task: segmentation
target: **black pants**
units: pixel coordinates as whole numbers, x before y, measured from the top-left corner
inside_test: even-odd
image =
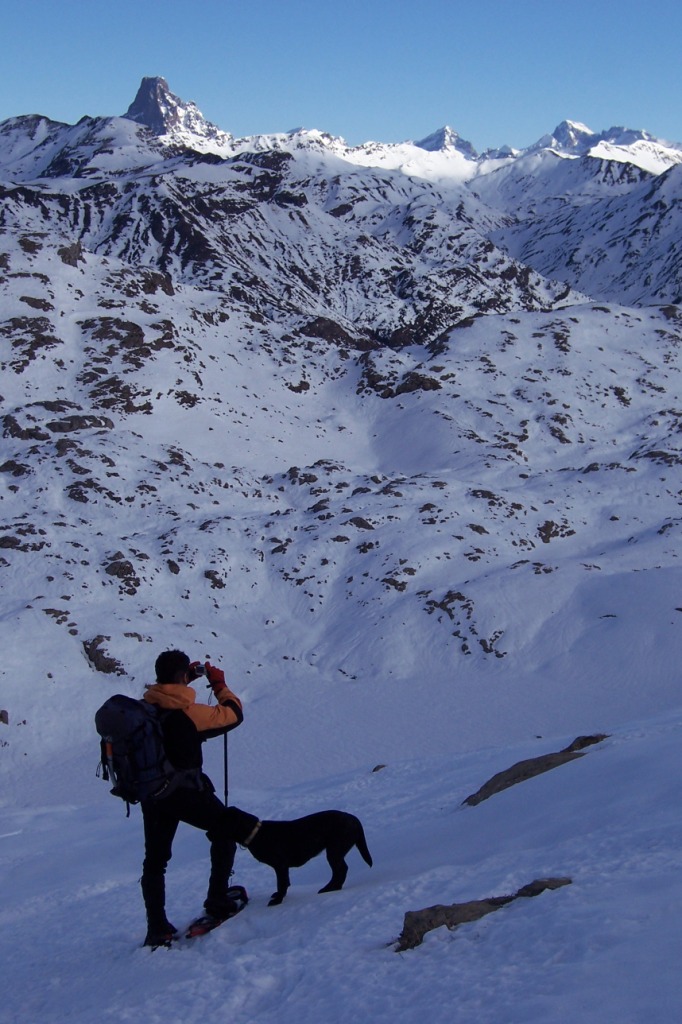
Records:
[[[165,909],[165,871],[172,854],[172,844],[180,821],[205,831],[210,844],[210,858],[211,868],[207,894],[204,906],[208,912],[219,916],[224,907],[236,850],[236,843],[227,835],[226,808],[210,789],[199,790],[182,788],[159,802],[148,801],[142,804],[145,844],[145,855],[141,880],[142,892],[150,928],[162,930],[167,921]]]

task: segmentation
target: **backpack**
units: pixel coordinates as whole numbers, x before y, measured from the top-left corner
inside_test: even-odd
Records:
[[[200,774],[195,770],[177,770],[166,756],[163,739],[162,716],[168,713],[143,700],[135,699],[118,693],[108,699],[95,713],[95,725],[101,740],[101,759],[97,774],[105,780],[113,783],[111,793],[125,801],[130,814],[129,805],[152,799],[157,800],[168,796],[181,785],[198,787]]]

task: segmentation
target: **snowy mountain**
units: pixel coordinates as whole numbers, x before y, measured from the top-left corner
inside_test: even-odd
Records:
[[[206,120],[194,102],[185,102],[171,92],[165,79],[157,77],[148,77],[143,79],[133,102],[123,116],[150,129],[154,135],[162,138],[170,145],[178,145],[191,148],[199,152],[211,152],[228,155],[234,151],[232,136]]]
[[[468,158],[473,160],[477,159],[477,154],[471,143],[461,138],[458,133],[448,126],[445,127],[423,139],[415,143],[416,146],[429,152],[436,152],[446,150],[455,150],[461,153]]]
[[[550,150],[563,156],[574,157],[591,156],[595,158],[635,164],[653,173],[660,173],[673,164],[682,162],[682,145],[659,140],[646,131],[638,131],[615,126],[597,134],[585,125],[570,121],[563,121],[550,136],[545,136],[529,148],[528,152]]]
[[[558,992],[597,991],[624,954],[622,903],[641,885],[663,886],[679,845],[679,824],[664,780],[679,774],[680,551],[681,377],[680,147],[624,128],[600,133],[567,121],[533,148],[480,154],[449,127],[417,142],[357,146],[313,129],[236,140],[150,77],[123,117],[91,118],[67,126],[35,114],[0,124],[0,569],[3,581],[0,749],[5,819],[0,850],[15,895],[0,919],[17,943],[8,960],[21,981],[9,1012],[40,1021],[90,1020],[103,977],[85,980],[54,1004],[36,978],[23,952],[46,916],[85,977],[93,931],[118,952],[109,1015],[138,1014],[150,961],[129,951],[138,924],[139,816],[126,831],[94,770],[93,712],[113,690],[139,695],[160,649],[177,646],[222,664],[245,705],[245,723],[230,740],[233,802],[274,818],[341,804],[363,816],[379,871],[351,866],[353,885],[319,909],[312,863],[298,905],[289,897],[282,919],[260,910],[196,956],[200,980],[215,983],[228,956],[238,973],[230,1010],[234,1021],[346,1020],[335,959],[340,934],[363,1018],[382,1022],[398,1004],[379,1005],[381,988],[406,989],[401,957],[387,950],[413,897],[425,904],[511,893],[541,873],[574,875],[573,886],[501,914],[510,924],[499,944],[485,945],[498,923],[478,927],[459,974],[441,970],[452,956],[450,932],[416,952],[420,1015],[434,989],[445,1007],[501,964],[511,1001],[530,983],[517,957],[533,942],[535,969],[547,964],[527,921],[554,939],[547,957],[562,965]],[[573,766],[481,812],[444,820],[424,838],[422,816],[455,807],[483,777],[553,741],[595,731],[613,738]],[[526,1013],[470,996],[463,1019],[567,1021],[563,999],[548,992]],[[303,951],[315,922],[333,938],[317,940],[324,971],[292,993],[291,1013],[266,996],[300,956],[315,976],[315,957]],[[204,839],[187,836],[177,850],[178,880],[203,877]],[[606,883],[602,913],[621,925],[596,927],[592,889],[580,862]],[[82,947],[64,928],[69,893],[80,886],[75,918],[89,935]],[[239,861],[257,906],[271,878]],[[192,985],[177,990],[177,1019],[195,1020]],[[158,993],[177,969],[166,961],[149,990]],[[674,954],[680,940],[670,921],[657,918]],[[658,795],[649,832],[643,820],[651,786]],[[117,997],[129,967],[137,977],[129,997]],[[583,821],[603,821],[580,842],[575,837]],[[587,1020],[621,1019],[593,1006]],[[255,1014],[247,1008],[254,984],[261,994]],[[572,936],[569,952],[559,938],[562,920]],[[658,974],[669,1003],[675,990]]]

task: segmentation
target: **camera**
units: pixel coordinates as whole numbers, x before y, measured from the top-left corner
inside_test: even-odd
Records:
[[[201,663],[197,663],[190,666],[191,672],[191,676],[193,680],[201,677],[205,677],[207,673],[206,670],[205,665]]]

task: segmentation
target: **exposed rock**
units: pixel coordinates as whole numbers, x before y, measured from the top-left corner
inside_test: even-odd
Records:
[[[211,583],[211,589],[224,589],[226,584],[225,583],[216,570],[205,570],[204,575]]]
[[[14,415],[9,414],[4,416],[2,421],[3,431],[3,436],[24,440],[45,440],[50,436],[38,426],[30,427],[22,427]]]
[[[51,432],[58,433],[68,433],[88,429],[113,429],[113,421],[106,417],[102,417],[93,415],[73,415],[58,420],[54,420],[44,424]]]
[[[573,536],[576,531],[569,527],[566,522],[558,524],[551,520],[548,520],[538,528],[537,532],[543,542],[547,544],[554,538]]]
[[[366,530],[373,530],[374,526],[367,520],[363,517],[359,516],[355,516],[349,520],[343,525],[354,525],[356,528]]]
[[[66,245],[57,249],[57,254],[65,264],[73,267],[77,267],[79,262],[84,260],[82,247],[80,241],[76,241],[69,245]]]
[[[120,551],[111,556],[109,561],[104,567],[107,574],[115,577],[121,581],[121,592],[130,595],[135,594],[140,585],[140,580],[136,574],[132,563]]]
[[[309,382],[302,378],[298,384],[292,384],[290,383],[286,385],[292,392],[297,393],[303,393],[309,390],[310,386]]]
[[[419,391],[440,390],[443,386],[436,379],[414,371],[406,374],[402,381],[395,389],[395,395]]]
[[[476,921],[519,898],[534,897],[548,890],[554,890],[572,883],[572,879],[565,877],[537,879],[520,889],[512,895],[493,897],[448,905],[437,905],[417,911],[405,912],[403,929],[395,947],[397,953],[419,946],[428,931],[444,926],[453,929],[459,925]]]
[[[23,302],[32,308],[37,309],[43,312],[48,312],[54,309],[52,304],[46,300],[35,296],[23,295],[19,297],[19,301]]]
[[[10,473],[14,476],[22,476],[32,472],[29,466],[18,462],[15,460],[8,460],[0,466],[0,473]]]
[[[99,672],[110,674],[125,675],[125,669],[119,661],[105,653],[102,649],[102,645],[111,640],[111,637],[100,635],[90,640],[83,642],[83,646],[86,656],[93,667]]]
[[[357,340],[335,321],[324,317],[319,316],[299,328],[300,334],[312,338],[323,339],[341,347],[355,348],[360,346]]]
[[[6,362],[17,374],[22,373],[36,359],[44,355],[45,351],[62,345],[61,340],[54,335],[51,321],[46,317],[15,316],[0,324],[0,338],[6,338],[10,340],[12,351],[12,357]]]
[[[605,734],[594,734],[596,735],[578,737],[568,746],[559,752],[547,754],[518,762],[508,769],[496,774],[475,793],[464,799],[463,804],[470,806],[475,806],[492,796],[516,784],[527,780],[578,758],[584,756],[584,748],[602,741],[609,737]]]

